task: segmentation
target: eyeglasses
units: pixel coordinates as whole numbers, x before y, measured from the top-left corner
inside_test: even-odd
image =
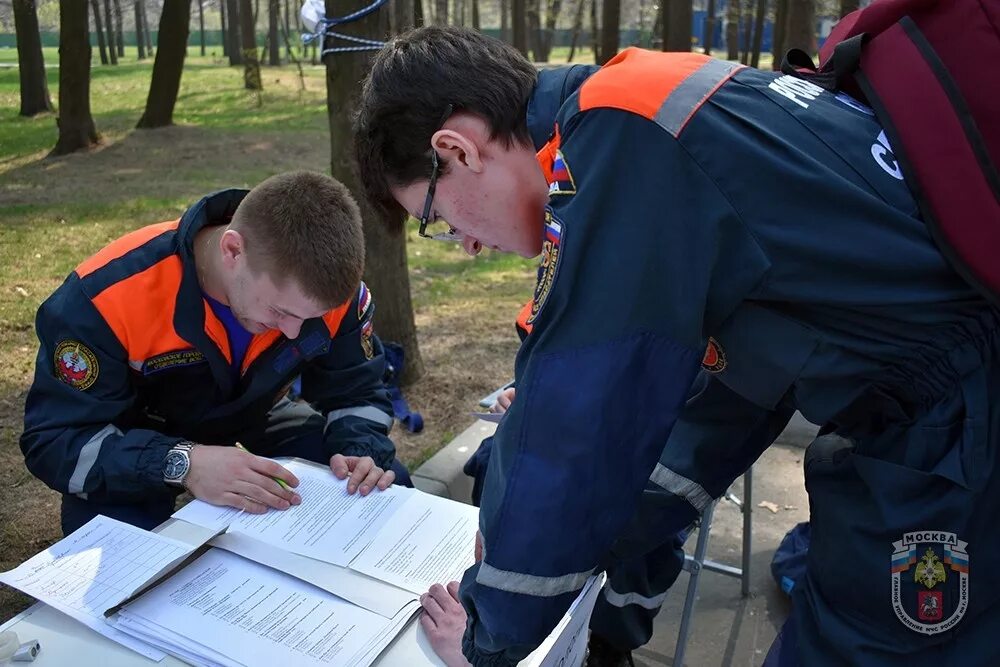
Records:
[[[419,236],[430,239],[448,241],[461,241],[461,234],[449,225],[446,232],[428,234],[426,230],[428,225],[437,221],[431,219],[431,211],[438,178],[440,171],[440,161],[437,151],[432,149],[432,169],[418,231]],[[453,104],[448,104],[438,125],[439,129],[453,113]]]

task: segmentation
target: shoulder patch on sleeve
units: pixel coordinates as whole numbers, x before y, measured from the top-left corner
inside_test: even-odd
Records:
[[[364,319],[371,307],[372,303],[372,295],[366,284],[362,281],[359,289],[357,313],[359,320]]]
[[[95,383],[99,374],[99,365],[96,355],[87,347],[78,341],[67,339],[57,345],[54,356],[54,369],[57,377],[65,383],[83,392]]]
[[[552,173],[551,180],[549,184],[549,195],[571,195],[576,193],[576,186],[568,165],[561,150],[556,150],[552,166]]]
[[[538,270],[537,281],[531,306],[531,312],[526,321],[526,325],[532,325],[542,308],[556,278],[562,238],[564,231],[563,226],[553,214],[550,208],[546,208],[545,215],[544,235],[541,260]]]

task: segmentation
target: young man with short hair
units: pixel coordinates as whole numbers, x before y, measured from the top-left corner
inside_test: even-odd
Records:
[[[286,468],[264,457],[295,456],[326,464],[342,479],[350,475],[349,492],[384,489],[406,471],[394,459],[391,406],[382,379],[384,364],[381,344],[372,332],[373,300],[362,280],[364,246],[359,209],[345,187],[328,176],[306,171],[272,176],[250,191],[229,189],[204,197],[177,220],[141,228],[115,241],[79,265],[39,309],[35,323],[40,342],[34,382],[27,396],[21,446],[28,469],[62,495],[62,528],[68,534],[99,513],[150,529],[171,516],[176,496],[185,489],[201,500],[257,513],[298,505],[297,480]],[[303,403],[289,401],[286,392],[296,376],[301,375]]]
[[[751,69],[698,54],[626,50],[601,68],[579,66],[538,71],[509,45],[460,28],[423,28],[393,39],[378,53],[361,95],[356,130],[361,179],[374,203],[419,218],[421,235],[459,240],[471,254],[488,247],[542,258],[527,337],[516,360],[517,397],[497,430],[479,514],[483,558],[463,577],[460,605],[439,585],[425,597],[426,627],[435,648],[449,665],[513,665],[545,639],[590,575],[610,556],[638,556],[664,546],[754,461],[795,408],[824,429],[805,457],[812,526],[808,573],[795,590],[792,613],[768,664],[986,665],[1000,662],[1000,580],[969,562],[1000,550],[1000,534],[991,525],[1000,508],[1000,312],[963,278],[933,242],[881,126],[866,105],[791,76]],[[626,601],[650,592],[617,590]],[[706,382],[691,387],[701,368]]]

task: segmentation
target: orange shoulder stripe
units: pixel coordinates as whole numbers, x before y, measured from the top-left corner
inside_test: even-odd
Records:
[[[121,237],[104,248],[91,257],[81,263],[76,269],[78,276],[82,278],[158,236],[164,233],[174,230],[178,227],[180,219],[146,226]]]
[[[177,291],[180,283],[183,270],[179,256],[172,254],[148,268],[108,287],[93,298],[93,303],[126,351],[130,362],[141,362],[156,354],[191,347],[176,332],[173,324]]]

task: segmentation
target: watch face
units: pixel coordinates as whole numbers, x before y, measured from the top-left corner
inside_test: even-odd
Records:
[[[187,471],[189,464],[188,458],[184,453],[175,451],[169,453],[165,460],[164,475],[166,479],[174,480],[182,478]]]

